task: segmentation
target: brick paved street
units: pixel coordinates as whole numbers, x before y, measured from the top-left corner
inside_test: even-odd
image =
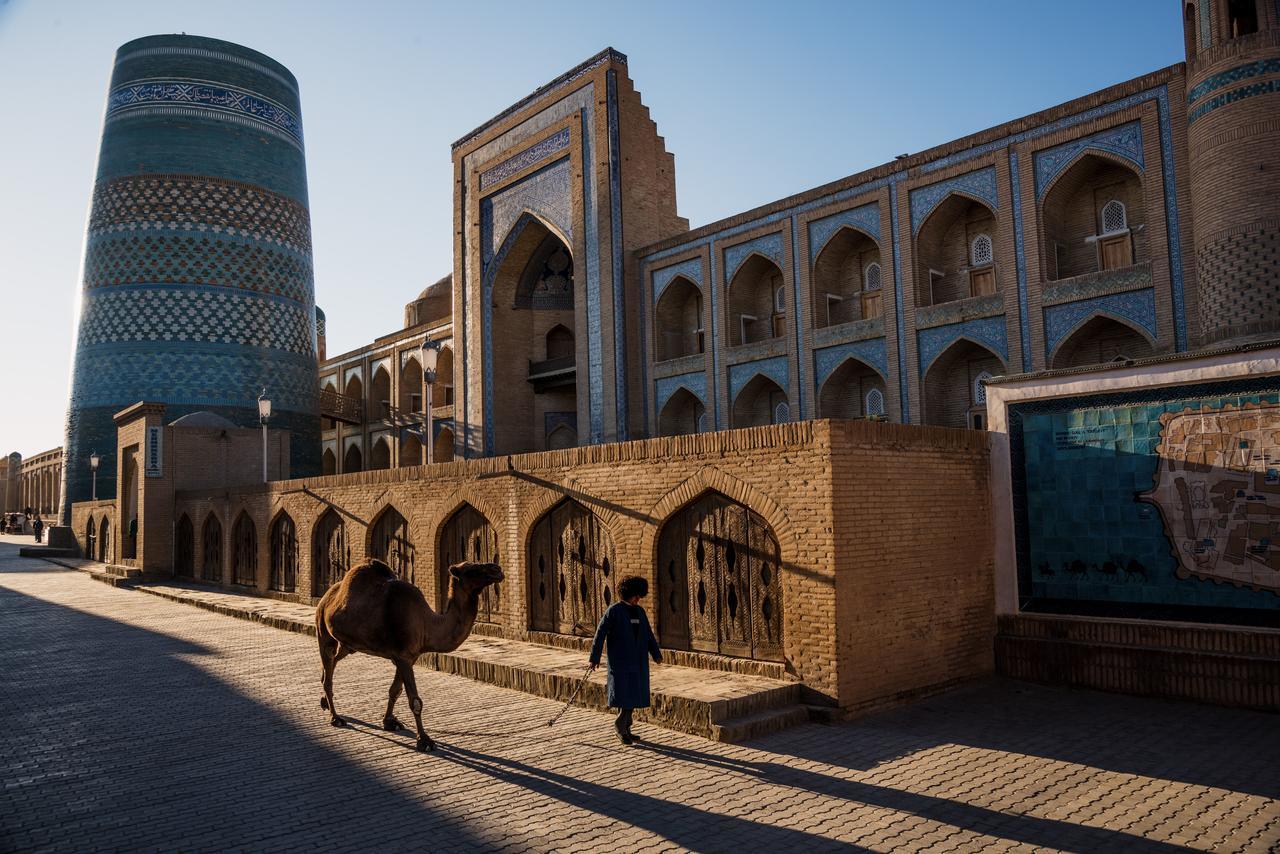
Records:
[[[419,682],[438,752],[418,755],[408,734],[390,735],[361,722],[349,730],[332,729],[318,706],[318,664],[312,639],[94,582],[85,574],[16,556],[16,546],[0,543],[0,634],[8,650],[0,674],[0,850],[225,849],[391,850],[395,848],[545,850],[1027,850],[1038,847],[1079,851],[1278,850],[1280,834],[1280,719],[1271,715],[995,681],[839,726],[807,725],[745,745],[725,745],[646,726],[639,730],[651,743],[626,749],[613,741],[608,716],[574,709],[551,731],[544,725],[558,704],[420,668]],[[391,672],[386,662],[357,656],[341,663],[336,682],[338,710],[360,722],[379,721]]]

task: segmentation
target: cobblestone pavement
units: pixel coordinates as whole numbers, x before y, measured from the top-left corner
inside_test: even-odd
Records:
[[[420,668],[419,680],[437,753],[418,754],[410,736],[377,730],[391,673],[388,663],[358,655],[340,664],[336,681],[338,710],[355,720],[354,729],[333,729],[319,708],[318,661],[312,639],[106,585],[42,561],[16,558],[16,547],[0,543],[0,634],[7,651],[0,668],[0,850],[184,849],[433,850],[970,850],[1175,851],[1184,846],[1215,851],[1280,851],[1280,718],[1265,714],[994,681],[838,726],[805,725],[746,745],[725,745],[650,727],[638,728],[650,742],[631,749],[614,742],[607,716],[574,708],[549,730],[556,703]]]

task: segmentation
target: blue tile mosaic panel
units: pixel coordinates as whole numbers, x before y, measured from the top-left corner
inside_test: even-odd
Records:
[[[809,240],[810,262],[813,263],[830,238],[842,228],[847,226],[855,228],[865,233],[878,243],[880,239],[880,213],[878,204],[872,203],[848,210],[842,211],[809,223]]]
[[[790,388],[788,360],[785,355],[756,361],[729,366],[728,389],[730,407],[736,399],[740,391],[758,374],[770,378],[786,393]]]
[[[1026,610],[1280,626],[1280,441],[1280,393],[1273,378],[1037,402],[1010,406],[1010,432],[1019,569],[1019,592]]]
[[[725,265],[724,282],[731,282],[741,264],[753,253],[771,259],[781,269],[783,265],[783,236],[779,233],[765,235],[727,248],[724,252],[724,261]]]
[[[109,94],[106,116],[108,122],[122,115],[137,113],[146,108],[154,115],[178,115],[185,112],[256,124],[275,134],[282,134],[301,149],[303,137],[301,120],[289,110],[259,94],[223,85],[187,80],[150,80],[130,83],[113,89]]]
[[[841,344],[815,350],[813,354],[814,364],[814,388],[815,395],[832,373],[848,358],[854,358],[873,368],[887,381],[887,348],[885,338],[880,338]]]
[[[481,174],[479,178],[479,183],[482,190],[494,185],[548,157],[569,147],[571,136],[569,128],[564,128]]]
[[[659,270],[653,273],[652,277],[653,285],[653,302],[657,303],[666,287],[678,276],[686,278],[701,288],[703,284],[702,277],[702,259],[694,258]]]
[[[706,390],[706,377],[705,372],[694,372],[685,374],[668,377],[657,380],[654,385],[655,395],[655,412],[660,413],[672,395],[681,387],[685,388],[697,397],[705,406],[708,404]]]
[[[1034,156],[1034,167],[1037,198],[1042,199],[1053,179],[1082,152],[1088,149],[1094,149],[1112,154],[1131,163],[1141,172],[1144,168],[1141,128],[1140,122],[1133,121],[1092,135],[1075,139],[1054,147],[1037,152]]]
[[[1008,366],[1008,349],[1007,324],[1004,315],[925,329],[918,331],[918,360],[920,375],[924,375],[935,360],[953,344],[964,337],[990,349]]]
[[[909,200],[913,234],[918,232],[923,222],[936,207],[949,195],[954,192],[959,192],[983,201],[993,212],[999,209],[996,169],[991,166],[945,180],[911,191]]]
[[[1061,342],[1088,319],[1096,315],[1110,315],[1131,321],[1146,332],[1153,342],[1157,337],[1155,298],[1154,288],[1145,289],[1081,300],[1044,308],[1046,348],[1046,357],[1050,356]]]

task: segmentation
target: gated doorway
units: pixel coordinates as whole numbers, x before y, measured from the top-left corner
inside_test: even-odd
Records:
[[[345,544],[344,529],[341,518],[333,509],[329,509],[322,516],[314,528],[313,543],[313,595],[317,597],[322,596],[332,584],[339,580],[345,571],[347,563]]]
[[[177,576],[190,578],[194,576],[195,558],[195,541],[193,525],[189,516],[184,513],[180,518],[175,531],[175,545],[174,568]]]
[[[296,528],[292,519],[287,513],[282,512],[275,521],[270,532],[271,542],[271,571],[270,588],[277,591],[291,593],[295,591],[297,567],[297,543]]]
[[[437,563],[438,575],[439,604],[442,612],[447,603],[449,579],[448,569],[452,565],[466,561],[498,563],[498,549],[496,532],[487,518],[471,504],[464,504],[446,521],[441,533]],[[499,621],[501,612],[501,583],[484,588],[480,596],[476,619],[480,622],[490,623]]]
[[[384,561],[400,579],[414,583],[413,567],[414,559],[414,547],[410,539],[407,520],[392,506],[387,506],[377,518],[371,529],[368,553],[370,557]]]
[[[207,581],[222,582],[222,529],[220,521],[216,515],[210,512],[202,527],[202,553],[201,578]]]
[[[530,628],[534,630],[589,637],[594,631],[603,612],[613,602],[614,547],[607,530],[587,508],[572,499],[566,499],[547,512],[536,525],[529,543]]]
[[[782,660],[782,605],[779,572],[780,564],[778,540],[762,517],[714,490],[705,494],[667,519],[659,536],[657,581],[660,637],[663,646],[766,660]]]

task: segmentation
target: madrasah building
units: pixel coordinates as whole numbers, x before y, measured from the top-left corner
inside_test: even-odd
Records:
[[[452,562],[497,559],[508,575],[480,604],[476,633],[561,648],[583,644],[623,572],[650,579],[655,626],[679,664],[798,685],[804,702],[852,712],[914,697],[987,673],[1280,709],[1280,279],[1280,8],[1260,0],[1206,0],[1181,4],[1187,61],[693,230],[677,212],[674,163],[618,52],[607,48],[454,142],[453,270],[418,293],[386,334],[347,354],[325,353],[325,318],[315,305],[299,87],[284,65],[239,45],[188,36],[149,36],[121,47],[113,74],[86,249],[84,298],[63,468],[63,518],[81,551],[128,570],[311,603],[359,559],[378,556],[442,608]],[[266,385],[274,403],[267,445],[260,444],[256,395]],[[786,693],[771,721],[795,720],[794,694]],[[84,459],[101,451],[95,501]]]

